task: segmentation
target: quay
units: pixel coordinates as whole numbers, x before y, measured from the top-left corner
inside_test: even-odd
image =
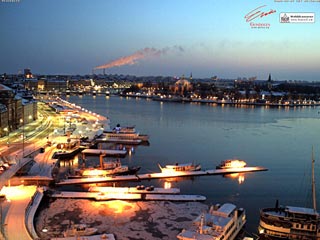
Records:
[[[234,173],[244,173],[249,172],[266,171],[269,169],[262,167],[245,167],[241,168],[217,169],[212,170],[194,171],[183,172],[183,171],[178,172],[162,173],[154,173],[134,175],[118,176],[95,177],[89,178],[65,179],[55,184],[58,185],[66,185],[78,184],[97,183],[106,182],[129,181],[135,181],[155,179],[165,178],[184,177],[194,176],[215,175],[222,175]]]
[[[127,151],[125,150],[119,150],[101,149],[86,149],[82,151],[83,160],[84,158],[85,160],[85,155],[104,155],[108,156],[125,157],[127,155]]]
[[[168,194],[164,194],[142,193],[137,193],[115,192],[109,192],[111,193],[103,192],[74,192],[64,191],[62,192],[57,192],[52,194],[51,197],[56,198],[68,198],[79,199],[77,198],[84,199],[82,198],[89,199],[94,199],[98,201],[117,200],[136,200],[157,201],[205,201],[207,197],[199,195],[190,195]]]

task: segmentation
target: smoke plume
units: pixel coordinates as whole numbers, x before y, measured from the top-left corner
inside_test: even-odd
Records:
[[[119,67],[125,65],[132,65],[137,64],[138,60],[143,59],[147,57],[158,57],[165,54],[170,51],[172,50],[176,50],[183,53],[184,49],[180,46],[176,46],[172,47],[168,47],[158,50],[160,49],[152,48],[145,48],[134,53],[134,54],[120,58],[116,60],[110,62],[103,65],[98,66],[93,69],[105,69],[115,67]]]

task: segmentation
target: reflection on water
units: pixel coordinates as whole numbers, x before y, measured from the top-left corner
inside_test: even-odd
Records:
[[[245,178],[245,173],[233,173],[229,174],[226,174],[222,176],[226,178],[237,179],[239,184],[242,184],[244,182]]]

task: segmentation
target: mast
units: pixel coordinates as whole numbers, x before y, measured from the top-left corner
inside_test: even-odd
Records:
[[[315,162],[314,158],[313,145],[312,148],[312,188],[313,204],[313,208],[316,213],[316,195],[315,182],[314,167],[314,162]]]

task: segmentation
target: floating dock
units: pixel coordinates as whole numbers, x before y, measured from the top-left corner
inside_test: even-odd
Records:
[[[105,192],[112,193],[110,192],[125,193],[144,193],[163,194],[180,194],[180,189],[178,188],[159,188],[145,187],[142,189],[135,187],[90,187],[88,191],[91,192]]]
[[[51,240],[76,240],[74,239],[81,240],[115,240],[115,238],[113,234],[102,234],[98,235],[84,236],[67,237],[59,238],[51,238]]]
[[[127,151],[125,150],[121,150],[101,149],[86,149],[82,151],[83,157],[86,155],[106,155],[108,158],[108,156],[125,157],[127,155]]]
[[[128,139],[113,137],[109,137],[111,138],[102,138],[96,139],[96,142],[99,143],[103,142],[110,143],[115,143],[131,145],[138,145],[142,143],[142,140],[138,139]]]
[[[218,169],[199,171],[181,171],[166,173],[154,173],[134,175],[117,176],[84,178],[70,179],[65,179],[55,185],[59,185],[84,184],[93,183],[111,182],[126,181],[135,181],[155,179],[165,178],[184,177],[194,176],[213,175],[222,175],[234,173],[244,173],[249,172],[266,171],[269,169],[262,167],[244,167],[240,168]]]
[[[55,198],[59,198],[86,199],[93,199],[98,201],[119,200],[137,200],[158,201],[205,201],[207,197],[200,195],[189,195],[169,194],[165,194],[143,193],[138,193],[116,192],[71,192],[66,191],[62,192],[57,192],[52,194],[51,197]]]

